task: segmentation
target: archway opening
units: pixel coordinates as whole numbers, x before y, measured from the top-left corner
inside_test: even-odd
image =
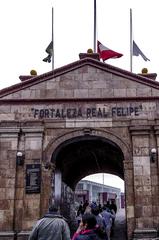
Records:
[[[106,172],[118,176],[122,179],[124,179],[124,171],[123,162],[124,158],[122,150],[113,142],[108,139],[102,137],[92,136],[80,136],[66,141],[57,147],[52,156],[52,161],[56,163],[56,168],[62,172],[62,181],[66,183],[72,190],[75,190],[76,184],[83,178],[91,174]]]
[[[57,170],[61,172],[62,182],[68,187],[75,193],[75,189],[79,181],[85,177],[92,174],[103,173],[112,174],[124,180],[124,155],[120,147],[114,142],[109,139],[99,136],[95,136],[85,135],[83,136],[75,137],[65,141],[58,146],[53,153],[51,161],[55,163]],[[68,207],[67,201],[63,210],[65,213],[65,208]],[[66,194],[64,190],[65,197],[64,195],[64,201],[66,201]]]

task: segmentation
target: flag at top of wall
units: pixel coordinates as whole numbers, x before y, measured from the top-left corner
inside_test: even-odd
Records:
[[[47,46],[46,50],[45,50],[48,55],[48,56],[43,59],[44,62],[46,62],[50,63],[51,62],[51,58],[53,53],[53,42],[52,40],[48,46]]]
[[[133,56],[139,56],[139,55],[146,61],[150,61],[144,54],[140,49],[136,43],[135,42],[134,40],[133,43]]]
[[[119,53],[108,48],[102,44],[98,41],[97,42],[97,51],[99,54],[100,58],[104,61],[111,58],[119,58],[123,56],[123,54]]]

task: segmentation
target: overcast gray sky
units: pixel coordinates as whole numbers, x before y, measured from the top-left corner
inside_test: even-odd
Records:
[[[31,69],[35,69],[39,75],[52,69],[51,64],[41,61],[46,55],[45,50],[51,39],[52,7],[54,7],[54,41],[55,63],[55,68],[72,62],[78,60],[80,52],[86,52],[88,48],[93,48],[93,6],[94,0],[17,0],[2,0],[0,3],[0,21],[1,37],[0,52],[1,74],[0,89],[19,82],[19,75],[25,75],[29,74]],[[146,63],[141,57],[133,57],[133,71],[139,73],[143,67],[147,67],[149,71],[158,73],[159,37],[159,30],[157,26],[159,19],[157,0],[97,0],[97,38],[106,46],[114,50],[124,54],[124,56],[118,59],[110,59],[105,62],[121,68],[130,70],[130,54],[129,56],[130,40],[129,38],[130,34],[129,9],[132,8],[133,14],[133,33],[134,39],[143,52],[151,61]]]
[[[79,59],[79,53],[86,52],[88,48],[93,48],[93,7],[94,0],[16,0],[2,0],[0,3],[0,27],[1,31],[0,58],[1,72],[0,89],[11,85],[20,82],[19,75],[26,75],[30,74],[30,70],[35,69],[39,75],[52,70],[52,65],[41,61],[46,56],[45,49],[51,40],[52,34],[52,7],[54,7],[54,36],[55,68],[68,64]],[[159,18],[157,0],[97,0],[97,39],[103,44],[113,50],[124,54],[124,56],[118,59],[112,59],[105,61],[109,64],[128,70],[130,69],[130,8],[132,8],[133,24],[133,37],[137,44],[143,52],[151,61],[146,63],[141,57],[133,57],[133,72],[139,73],[143,67],[147,67],[151,73],[154,72],[159,73],[158,61],[159,49],[159,30],[158,26]]]

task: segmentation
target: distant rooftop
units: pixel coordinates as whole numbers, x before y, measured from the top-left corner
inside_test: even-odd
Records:
[[[120,188],[112,187],[114,186],[106,185],[104,183],[104,185],[100,183],[99,183],[92,181],[86,180],[82,180],[78,183],[82,183],[93,184],[91,185],[102,187],[102,186],[116,190],[122,190]]]

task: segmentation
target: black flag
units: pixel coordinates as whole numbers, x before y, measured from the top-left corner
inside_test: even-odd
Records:
[[[48,46],[45,51],[46,51],[47,54],[48,52],[48,56],[43,59],[44,62],[46,62],[50,63],[51,62],[51,58],[53,53],[53,42],[52,40]]]

